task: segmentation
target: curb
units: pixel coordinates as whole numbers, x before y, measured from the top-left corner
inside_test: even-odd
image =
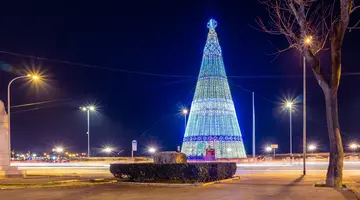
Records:
[[[239,180],[242,178],[239,176],[235,176],[235,177],[227,179],[225,179],[218,181],[210,182],[206,183],[202,183],[201,186],[203,187],[215,184],[217,184],[229,182],[235,180]]]
[[[348,185],[352,185],[357,183],[354,181],[343,181],[342,186],[345,188],[349,189],[352,188]],[[313,185],[313,187],[327,187],[325,181],[321,181],[319,182],[315,182]]]
[[[355,195],[357,199],[360,199],[360,188],[357,188],[355,184],[345,184],[344,186]]]
[[[118,180],[109,180],[104,179],[100,180],[71,180],[57,181],[41,183],[37,183],[31,184],[32,183],[24,184],[0,184],[0,190],[15,189],[34,188],[42,188],[61,187],[68,187],[75,186],[79,187],[84,186],[99,185],[106,184],[110,184],[118,182]]]
[[[125,185],[129,185],[148,186],[153,186],[178,187],[205,187],[210,185],[224,183],[229,182],[235,180],[239,180],[242,178],[239,176],[237,176],[232,178],[220,180],[221,181],[216,181],[204,183],[186,183],[182,184],[174,183],[150,183],[132,182],[119,182],[116,184]]]
[[[360,199],[360,189],[351,189],[352,193],[353,192],[357,199]]]
[[[157,186],[174,187],[198,187],[203,185],[198,183],[190,184],[183,184],[173,183],[175,184],[167,183],[149,183],[133,182],[119,182],[116,184],[125,185],[130,185],[147,186]]]

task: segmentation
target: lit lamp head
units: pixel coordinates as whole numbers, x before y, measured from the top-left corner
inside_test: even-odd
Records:
[[[290,109],[293,107],[293,102],[289,101],[286,101],[285,104],[286,107]]]
[[[79,108],[83,111],[89,111],[87,110],[91,111],[95,111],[96,109],[97,108],[93,105],[89,105],[91,106],[84,106]]]
[[[107,153],[111,153],[113,150],[113,148],[109,147],[105,147],[103,150],[103,152]]]
[[[182,111],[183,114],[186,115],[188,114],[188,109],[184,108]]]
[[[316,148],[316,145],[312,144],[311,143],[308,147],[309,150],[312,151],[316,150],[317,146]]]
[[[304,38],[304,44],[308,46],[312,44],[313,40],[312,36],[308,36]]]
[[[270,146],[266,146],[265,149],[266,152],[270,152],[272,149]]]
[[[57,147],[53,150],[55,150],[55,152],[60,153],[64,151],[63,147]]]
[[[150,147],[148,150],[148,152],[152,154],[156,152],[156,149],[154,147]]]
[[[35,80],[35,81],[40,79],[39,75],[33,74],[28,74],[27,76],[33,80]]]
[[[94,111],[95,110],[95,106],[88,106],[88,108],[90,111]]]
[[[355,143],[352,143],[349,145],[350,149],[355,150],[360,147],[359,146],[359,145]]]

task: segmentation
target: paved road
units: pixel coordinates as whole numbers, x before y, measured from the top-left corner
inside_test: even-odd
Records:
[[[97,175],[112,176],[109,172],[109,164],[87,163],[83,164],[79,163],[24,163],[18,163],[19,168],[26,171],[28,175],[55,175],[59,174],[76,175]],[[238,164],[238,169],[237,174],[254,174],[277,173],[287,173],[302,174],[302,170],[303,168],[301,163],[273,163],[245,164]],[[327,162],[308,162],[307,166],[307,173],[314,174],[320,173],[321,174],[325,173],[327,166]],[[344,174],[355,175],[360,175],[360,162],[345,162],[344,167]]]
[[[24,199],[39,200],[57,199],[78,200],[95,200],[99,199],[106,200],[108,199],[135,200],[145,199],[150,200],[168,200],[171,193],[171,200],[178,200],[182,199],[191,200],[205,199],[210,200],[214,199],[231,200],[276,200],[281,199],[302,200],[313,199],[320,200],[324,199],[329,200],[335,200],[356,199],[352,193],[348,191],[339,191],[328,188],[314,188],[313,183],[324,180],[327,163],[311,163],[307,164],[308,172],[306,176],[302,177],[302,164],[271,163],[253,164],[239,164],[237,173],[242,175],[242,179],[237,181],[216,185],[209,186],[204,188],[185,187],[177,188],[133,186],[128,186],[116,184],[86,187],[52,188],[11,190],[0,190],[0,194],[1,200],[20,200]],[[99,166],[97,164],[84,166],[67,163],[62,166],[55,165],[47,166],[29,166],[23,165],[19,168],[25,170],[31,175],[55,175],[62,174],[79,176],[104,177],[113,177],[109,172],[108,165]],[[344,180],[353,181],[360,183],[360,163],[345,163]]]
[[[302,163],[264,163],[260,164],[239,164],[238,167],[238,173],[242,174],[244,173],[246,174],[251,173],[256,174],[261,173],[285,173],[283,172],[289,173],[294,172],[294,173],[298,172],[302,173],[303,169],[303,167]],[[328,166],[328,162],[308,162],[306,165],[306,171],[309,173],[321,173],[326,171]],[[360,162],[345,162],[344,165],[344,173],[352,174],[356,174],[360,175]]]
[[[31,189],[9,190],[0,190],[1,200],[20,200],[24,199],[39,200],[55,200],[59,199],[74,200],[139,200],[145,199],[150,200],[197,200],[201,199],[214,200],[277,200],[281,199],[296,200],[335,200],[356,199],[353,194],[347,191],[339,191],[329,188],[315,188],[311,185],[320,178],[319,177],[311,176],[302,177],[298,175],[288,176],[263,176],[259,177],[251,175],[246,175],[243,179],[227,183],[209,186],[203,188],[187,187],[170,188],[164,187],[136,186],[128,186],[116,184],[86,187],[53,188]]]

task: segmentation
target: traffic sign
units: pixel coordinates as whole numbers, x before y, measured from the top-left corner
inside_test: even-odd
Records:
[[[132,151],[137,151],[137,142],[138,141],[134,140],[132,142]]]
[[[271,147],[273,149],[277,149],[278,148],[278,144],[271,144],[270,148]]]

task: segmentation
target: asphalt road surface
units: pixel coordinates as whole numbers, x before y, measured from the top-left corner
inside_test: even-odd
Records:
[[[213,200],[276,200],[281,199],[304,200],[311,199],[322,200],[334,200],[357,199],[352,192],[344,190],[336,190],[329,188],[314,188],[313,183],[324,180],[327,164],[326,162],[308,163],[307,167],[308,171],[307,176],[302,176],[302,164],[298,163],[274,163],[248,164],[239,164],[237,173],[242,176],[241,180],[218,184],[213,185],[201,188],[195,187],[175,187],[143,186],[114,184],[83,187],[67,187],[41,188],[10,190],[0,190],[0,200],[20,200],[24,199],[39,200],[59,200],[63,199],[72,200],[118,200],[135,200],[139,199],[156,200],[167,200],[170,198],[173,200],[197,200],[202,199]],[[95,177],[113,177],[109,172],[109,166],[104,164],[88,163],[84,165],[69,163],[31,164],[23,163],[19,168],[25,170],[29,173],[42,175],[70,174]],[[344,180],[360,182],[360,162],[345,163]]]
[[[10,190],[0,190],[1,200],[21,200],[25,199],[38,200],[60,200],[64,199],[69,200],[137,200],[143,199],[150,200],[199,200],[203,199],[212,200],[276,200],[282,199],[301,200],[335,200],[356,199],[350,191],[336,190],[329,188],[315,188],[311,185],[320,179],[318,177],[293,175],[291,176],[264,176],[258,177],[250,175],[246,175],[243,179],[225,183],[212,185],[205,187],[193,187],[189,186],[183,187],[138,186],[136,185],[128,185],[116,184],[102,185],[83,187],[67,187],[41,188]]]
[[[109,169],[109,164],[89,163],[28,163],[15,163],[20,169],[26,171],[28,175],[48,175],[67,174],[90,175],[95,175],[93,176],[102,175],[111,176]],[[237,174],[250,174],[283,173],[289,173],[302,174],[303,170],[303,166],[302,163],[296,162],[292,163],[274,162],[267,162],[269,163],[247,164],[238,164]],[[314,174],[319,173],[325,173],[327,169],[328,163],[326,162],[308,162],[306,165],[306,172]],[[360,161],[354,162],[344,162],[344,174],[355,175],[360,175]]]

